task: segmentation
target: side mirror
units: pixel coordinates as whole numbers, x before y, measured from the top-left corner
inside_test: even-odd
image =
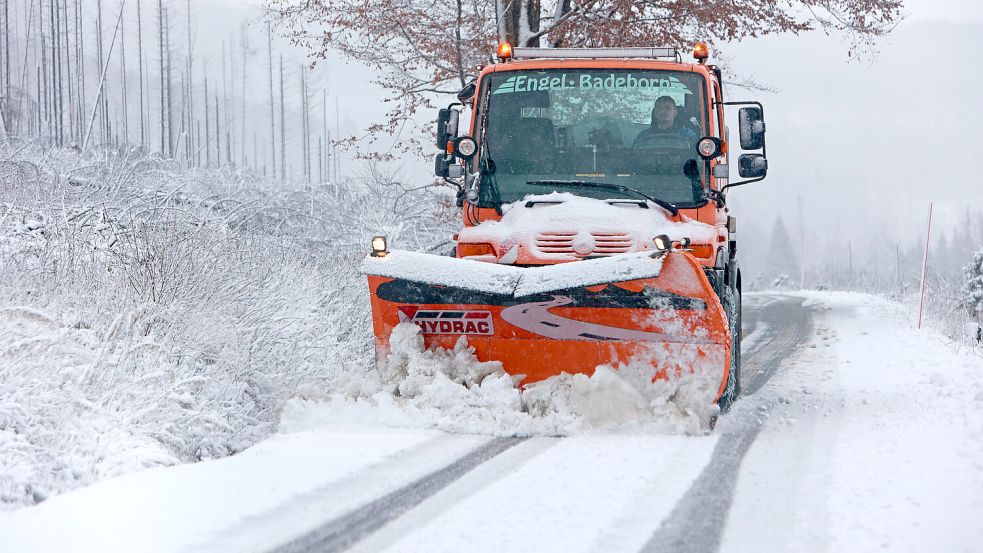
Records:
[[[457,94],[457,98],[460,102],[465,104],[469,102],[474,96],[476,92],[476,81],[472,81],[464,86]]]
[[[447,143],[457,137],[459,114],[457,110],[450,108],[440,109],[437,120],[436,146],[441,150],[446,151]]]
[[[461,178],[464,174],[464,168],[459,164],[455,162],[455,156],[449,154],[439,153],[435,155],[434,166],[434,172],[436,177],[451,178]]]
[[[739,110],[739,124],[741,148],[744,150],[756,150],[764,147],[765,126],[762,109],[758,107],[744,107]]]
[[[743,178],[764,178],[767,173],[767,160],[762,154],[742,154],[738,160],[738,166],[739,175]]]

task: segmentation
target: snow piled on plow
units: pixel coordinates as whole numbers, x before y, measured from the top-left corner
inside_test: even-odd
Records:
[[[662,256],[653,256],[654,252],[633,252],[609,257],[578,262],[537,267],[518,267],[402,250],[392,250],[384,257],[366,256],[359,270],[364,274],[374,275],[444,286],[461,287],[489,293],[520,297],[558,290],[621,281],[652,278],[660,275],[663,263]]]
[[[281,416],[281,432],[306,431],[326,425],[376,425],[417,428],[431,428],[449,432],[490,434],[502,436],[563,435],[616,427],[633,430],[693,434],[705,434],[719,408],[714,404],[719,378],[712,377],[713,371],[687,371],[654,381],[651,359],[641,359],[623,366],[600,365],[592,376],[563,374],[520,388],[519,377],[509,376],[498,362],[479,362],[463,336],[453,349],[425,349],[418,326],[404,322],[393,329],[389,362],[381,370],[340,380],[332,393],[324,395],[312,388],[302,390],[284,406]]]

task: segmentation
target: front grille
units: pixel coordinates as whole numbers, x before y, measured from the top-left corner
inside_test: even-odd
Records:
[[[629,234],[622,233],[610,233],[596,232],[591,234],[594,244],[591,253],[583,254],[574,251],[574,242],[579,234],[575,232],[547,232],[536,235],[536,247],[541,253],[550,254],[576,255],[582,257],[607,256],[624,253],[631,251],[633,242]]]

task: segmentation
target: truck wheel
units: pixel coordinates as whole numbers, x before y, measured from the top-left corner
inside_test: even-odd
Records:
[[[722,412],[727,412],[740,395],[741,389],[741,340],[742,336],[741,313],[741,296],[739,291],[727,287],[724,291],[722,302],[728,321],[731,338],[731,347],[730,370],[726,387],[718,403]]]

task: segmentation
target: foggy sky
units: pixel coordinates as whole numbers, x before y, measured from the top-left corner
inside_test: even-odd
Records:
[[[882,43],[875,61],[847,61],[846,47],[834,38],[815,35],[793,39],[774,37],[732,46],[728,51],[736,57],[735,65],[780,90],[774,94],[750,94],[731,88],[730,97],[752,96],[766,104],[770,171],[768,180],[735,191],[733,202],[739,211],[765,221],[769,212],[779,209],[795,218],[797,201],[802,200],[807,227],[821,232],[837,220],[846,234],[870,234],[869,223],[887,223],[905,239],[915,239],[923,230],[929,201],[936,202],[936,221],[946,227],[969,206],[982,207],[981,176],[972,168],[983,142],[978,130],[983,123],[983,109],[976,97],[983,79],[972,62],[983,43],[983,21],[957,22],[914,17],[901,23],[889,40]]]
[[[982,177],[973,169],[983,140],[977,129],[983,126],[983,108],[976,98],[983,78],[973,65],[983,44],[983,4],[972,0],[910,0],[905,4],[909,15],[887,39],[878,42],[876,56],[854,61],[847,55],[849,44],[841,37],[815,33],[797,37],[786,35],[756,39],[723,46],[732,72],[776,88],[778,93],[753,93],[732,87],[727,92],[730,100],[757,99],[764,103],[767,117],[770,170],[768,179],[733,191],[731,202],[742,220],[770,226],[776,212],[784,215],[792,232],[797,232],[797,212],[801,203],[807,231],[821,232],[831,229],[830,221],[839,221],[840,233],[867,234],[872,218],[891,223],[907,239],[916,239],[923,227],[928,201],[936,201],[936,220],[944,226],[968,205],[983,207]],[[343,133],[354,134],[382,118],[384,91],[372,83],[373,71],[334,56],[318,64],[317,78],[341,104]],[[208,0],[197,3],[198,23],[209,32],[199,32],[198,43],[207,52],[224,35],[238,29],[238,19],[258,17],[261,1]],[[407,159],[401,165],[404,178],[418,182],[428,180],[432,164],[427,160]],[[305,52],[280,41],[281,49],[300,59]],[[730,116],[730,126],[736,130],[736,117]]]
[[[977,129],[983,127],[983,108],[977,98],[983,79],[974,62],[983,46],[983,4],[967,0],[932,1],[920,0],[906,3],[909,15],[888,38],[877,43],[878,55],[852,62],[844,38],[816,33],[808,35],[767,37],[724,46],[733,72],[748,76],[777,89],[777,93],[752,93],[732,87],[728,90],[729,99],[758,99],[766,105],[770,170],[767,180],[734,190],[731,202],[742,220],[770,227],[776,213],[783,213],[792,233],[798,232],[797,212],[801,204],[807,233],[832,232],[834,220],[842,234],[871,235],[870,224],[888,225],[905,240],[917,240],[923,231],[928,201],[936,202],[936,222],[945,227],[969,205],[983,207],[982,178],[974,168],[983,140]],[[352,127],[364,127],[386,108],[378,103],[383,93],[369,82],[371,71],[331,58],[324,65],[334,93],[339,94]],[[407,160],[402,173],[411,180],[429,178],[430,161]],[[730,116],[730,126],[736,130],[736,117]]]
[[[753,93],[732,87],[727,90],[729,100],[756,99],[765,103],[770,171],[767,180],[731,191],[731,203],[743,229],[760,232],[770,227],[777,213],[783,215],[793,236],[828,237],[832,234],[854,237],[856,243],[873,240],[875,233],[920,242],[929,200],[936,202],[936,220],[943,228],[952,226],[967,206],[982,207],[981,177],[975,165],[983,140],[978,130],[983,124],[983,108],[977,97],[983,80],[977,65],[983,43],[983,4],[974,0],[908,1],[909,15],[887,39],[878,42],[878,55],[851,62],[844,38],[816,33],[798,37],[783,35],[724,45],[728,68],[736,76],[749,76],[779,91],[775,93]],[[266,70],[264,25],[260,22],[262,0],[194,0],[196,67],[218,63],[223,40],[232,41],[243,21],[252,20],[255,45],[261,48],[248,71],[262,77]],[[330,55],[314,72],[315,87],[324,87],[339,104],[342,135],[360,134],[360,130],[382,119],[390,104],[383,104],[384,90],[371,83],[372,70]],[[410,156],[399,164],[402,178],[418,184],[431,179],[432,162]],[[295,69],[305,58],[305,51],[280,39],[276,43]],[[265,86],[254,86],[257,106],[269,101]],[[393,141],[384,138],[379,143],[385,151]],[[729,116],[730,127],[736,132],[736,117]],[[176,2],[179,13],[185,2]]]

